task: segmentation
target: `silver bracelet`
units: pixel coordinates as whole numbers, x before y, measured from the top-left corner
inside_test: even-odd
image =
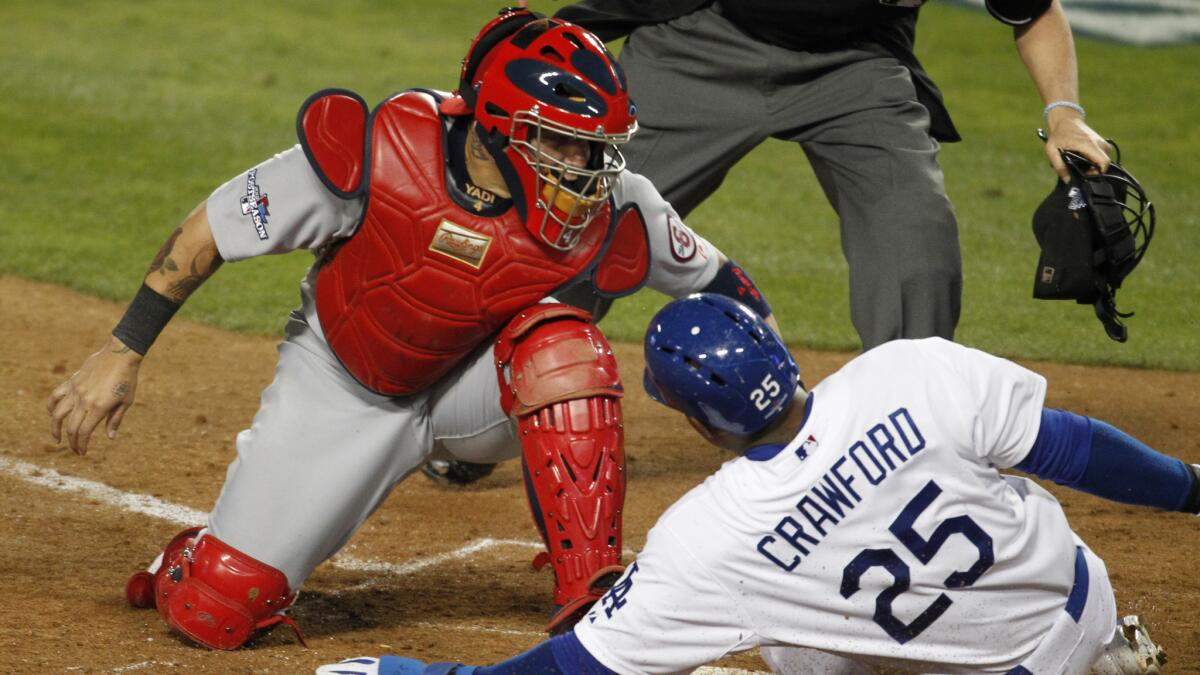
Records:
[[[1076,103],[1068,101],[1055,101],[1046,105],[1043,111],[1043,116],[1044,120],[1048,120],[1048,116],[1051,110],[1058,107],[1066,107],[1076,111],[1080,114],[1081,118],[1086,118],[1087,113],[1083,107]]]

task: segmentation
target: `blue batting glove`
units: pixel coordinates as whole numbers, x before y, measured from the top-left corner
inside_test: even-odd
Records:
[[[428,665],[417,659],[395,656],[384,656],[379,658],[371,657],[359,657],[319,667],[315,670],[316,675],[451,675],[472,675],[476,669],[474,666],[466,666],[456,663],[437,663]]]

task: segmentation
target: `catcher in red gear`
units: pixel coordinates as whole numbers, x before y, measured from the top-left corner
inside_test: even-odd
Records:
[[[621,68],[598,39],[575,25],[508,8],[481,30],[464,60],[458,92],[407,89],[370,109],[353,91],[325,89],[306,100],[296,121],[300,143],[226,182],[192,212],[163,246],[113,336],[48,401],[53,435],[82,454],[101,423],[112,438],[133,401],[141,359],[177,309],[224,262],[307,248],[317,257],[301,287],[302,306],[289,316],[274,378],[250,427],[237,436],[237,453],[207,524],[179,533],[150,568],[131,577],[126,589],[131,604],[156,607],[170,626],[208,648],[234,649],[272,625],[292,622],[284,614],[312,569],[338,551],[396,484],[431,458],[490,463],[520,456],[533,517],[547,548],[534,563],[554,570],[552,633],[569,627],[621,572],[621,516],[625,487],[621,383],[611,349],[586,309],[558,302],[571,297],[617,298],[646,285],[672,296],[705,290],[740,296],[767,317],[770,308],[744,272],[684,225],[648,181],[625,170],[618,148],[637,128]]]

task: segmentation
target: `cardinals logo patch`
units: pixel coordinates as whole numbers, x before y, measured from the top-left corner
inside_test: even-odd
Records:
[[[670,237],[671,251],[672,256],[679,262],[686,262],[692,259],[696,255],[698,248],[695,237],[685,226],[672,216],[668,214],[668,232]]]

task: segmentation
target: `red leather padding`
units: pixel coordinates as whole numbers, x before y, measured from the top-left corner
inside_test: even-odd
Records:
[[[317,92],[304,103],[298,115],[297,128],[301,144],[311,164],[328,188],[344,197],[354,196],[362,190],[368,109],[363,99],[352,91],[333,89]]]
[[[638,206],[634,203],[630,203],[619,210],[614,220],[615,230],[606,250],[593,273],[593,284],[598,294],[608,298],[622,297],[638,291],[645,282],[649,272],[650,262],[649,243],[645,220]]]
[[[368,205],[359,228],[320,268],[316,286],[317,310],[325,337],[342,364],[366,388],[391,397],[413,394],[433,385],[500,330],[513,316],[571,282],[589,275],[608,237],[611,212],[606,208],[589,226],[574,250],[563,252],[546,247],[528,231],[515,208],[498,215],[480,215],[454,201],[445,191],[444,120],[439,116],[435,96],[411,90],[397,95],[379,106],[371,117]]]
[[[142,609],[156,608],[156,586],[159,578],[164,574],[168,566],[168,562],[175,559],[181,552],[203,528],[198,526],[193,526],[185,529],[175,535],[165,548],[157,569],[153,572],[145,570],[134,573],[127,582],[125,589],[126,597],[131,606]]]
[[[494,354],[501,391],[501,405],[506,414],[519,417],[556,402],[595,396],[608,396],[620,398],[623,394],[616,361],[607,339],[591,321],[591,315],[583,309],[555,303],[542,303],[524,310],[511,320],[497,338]]]
[[[535,559],[535,566],[551,563],[555,578],[554,601],[564,610],[556,619],[569,619],[604,592],[595,585],[597,574],[620,563],[625,482],[621,399],[623,392],[613,351],[587,311],[562,304],[542,303],[519,312],[500,333],[494,349],[504,411],[516,417],[524,461],[527,493],[533,515],[547,549]]]
[[[295,623],[281,612],[294,602],[296,595],[289,590],[286,577],[282,572],[239,551],[213,536],[205,535],[197,541],[192,541],[170,560],[164,560],[164,571],[156,580],[156,596],[159,612],[171,627],[200,644],[213,649],[231,650],[239,648],[259,631],[279,623],[285,623],[293,627],[302,644],[304,639]]]
[[[610,396],[591,396],[586,398],[556,402],[517,419],[525,467],[526,489],[534,519],[548,550],[535,558],[535,568],[548,562],[555,573],[554,603],[561,607],[595,600],[599,594],[591,581],[602,570],[621,564],[623,511],[626,488],[621,400]]]

